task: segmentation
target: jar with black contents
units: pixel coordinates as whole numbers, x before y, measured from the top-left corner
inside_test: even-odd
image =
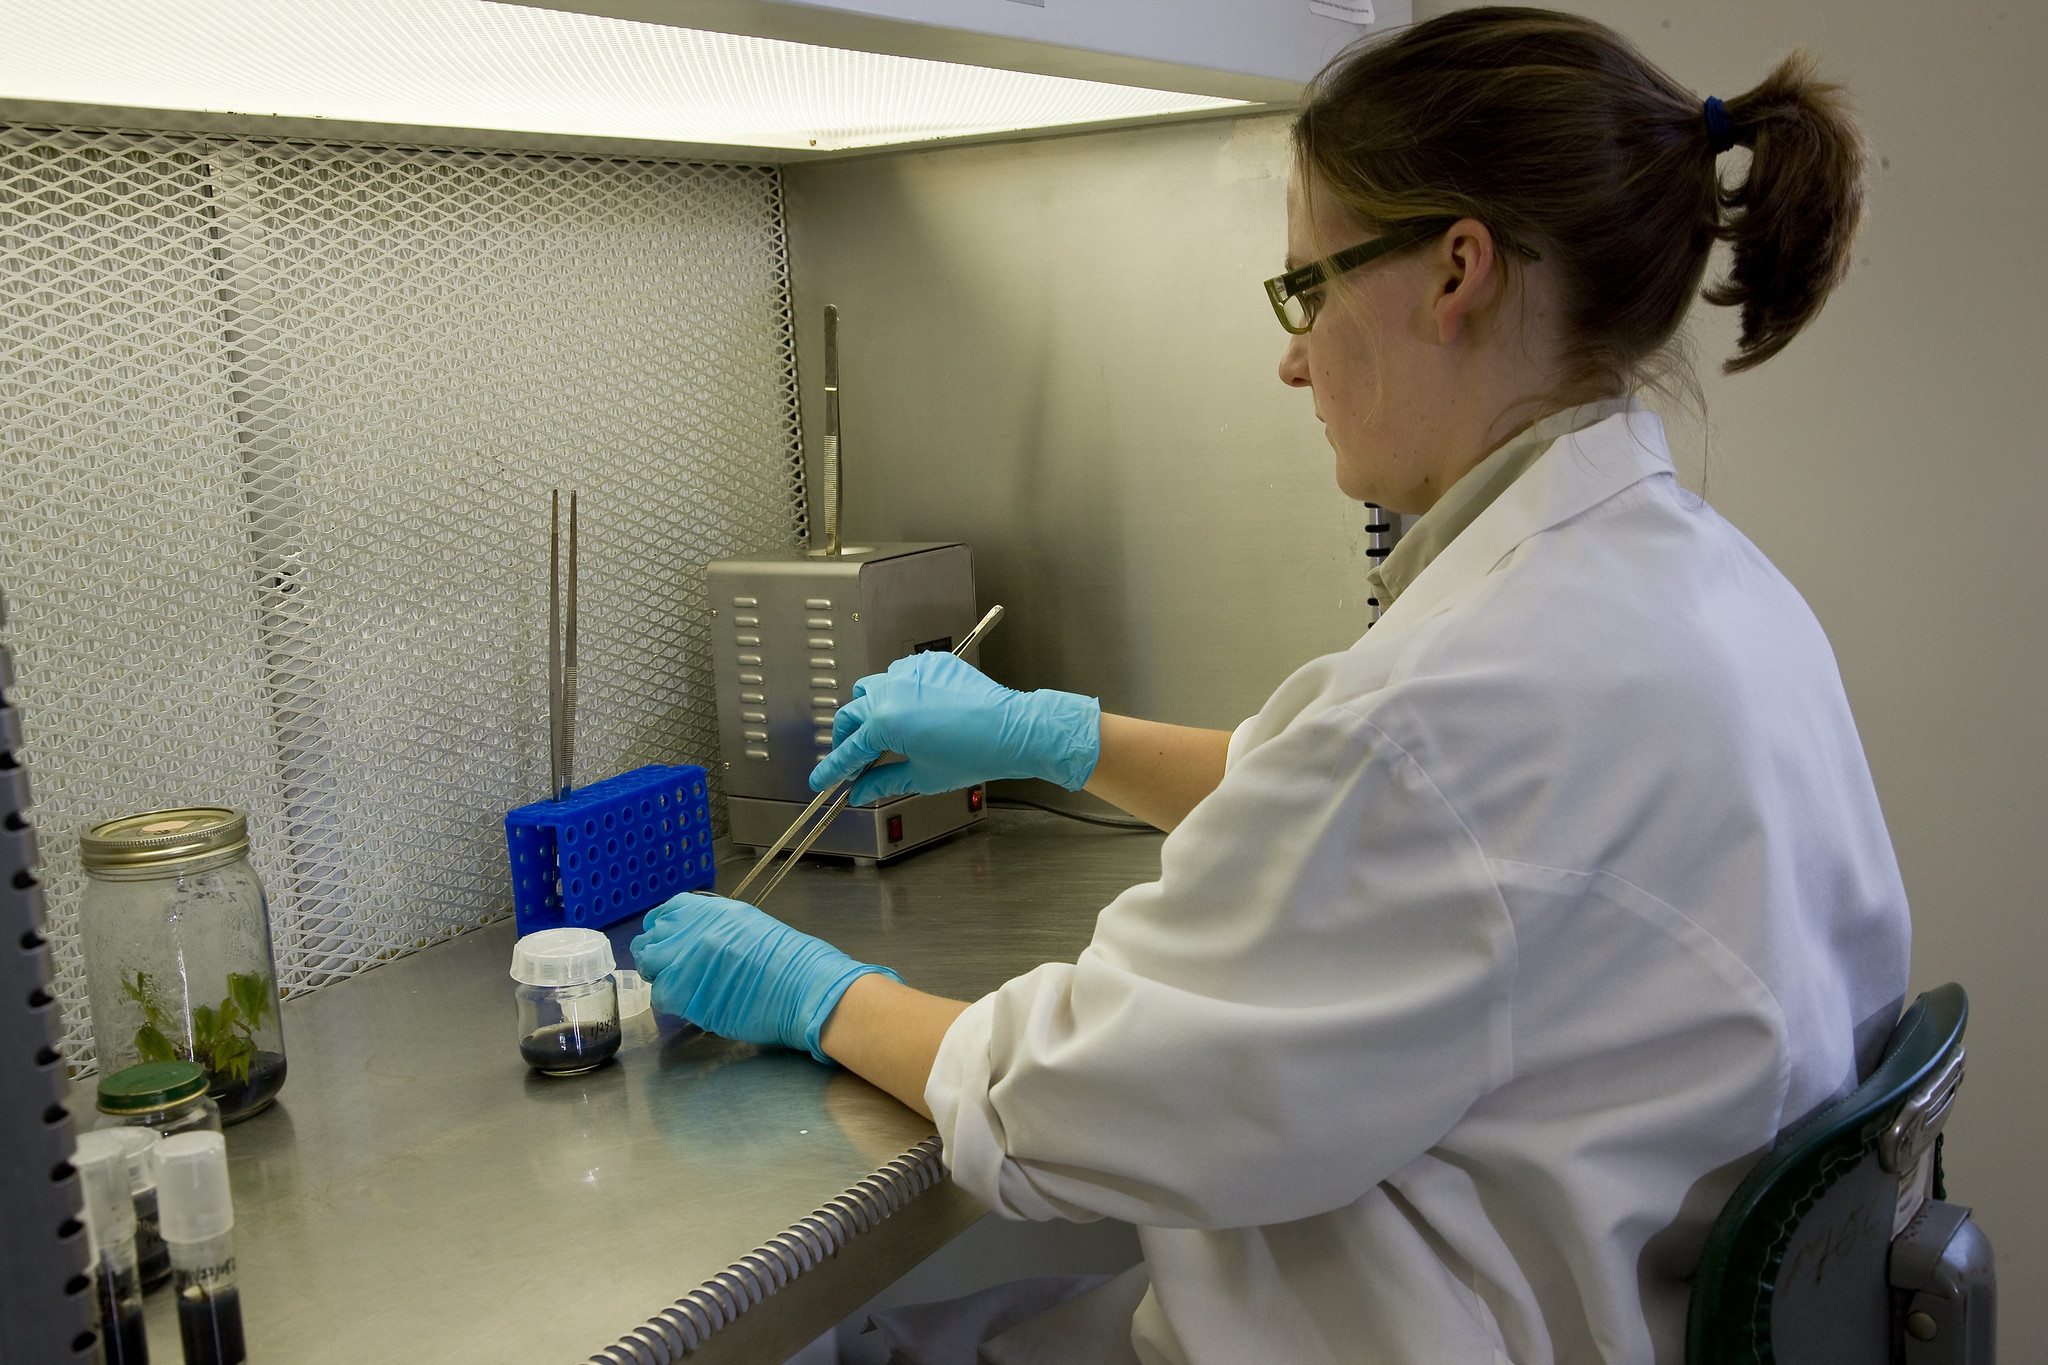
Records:
[[[614,978],[615,958],[609,941],[601,931],[562,927],[526,935],[515,944],[511,974],[516,983],[520,1056],[533,1068],[548,1075],[572,1075],[594,1069],[617,1052],[622,1040]]]
[[[187,1061],[203,1067],[222,1122],[233,1124],[268,1107],[284,1083],[286,1068],[266,895],[248,859],[249,833],[243,813],[225,807],[190,807],[129,816],[99,824],[80,837],[81,862],[89,880],[79,911],[97,1062],[106,1074],[137,1063]]]

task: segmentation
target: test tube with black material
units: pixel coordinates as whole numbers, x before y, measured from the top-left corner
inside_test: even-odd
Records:
[[[223,1139],[217,1132],[195,1131],[166,1138],[157,1148],[158,1201],[161,1233],[169,1249],[185,1365],[237,1365],[246,1359],[242,1321],[236,1287],[232,1229],[234,1220]]]
[[[155,1149],[163,1138],[152,1128],[134,1126],[119,1126],[100,1130],[110,1134],[123,1144],[136,1223],[135,1240],[142,1290],[146,1294],[167,1283],[171,1275],[168,1250],[161,1238],[157,1203]]]
[[[92,1252],[103,1354],[106,1365],[148,1365],[148,1350],[135,1239],[136,1223],[124,1143],[111,1132],[93,1131],[80,1135],[72,1164],[79,1171],[84,1195],[84,1211]]]

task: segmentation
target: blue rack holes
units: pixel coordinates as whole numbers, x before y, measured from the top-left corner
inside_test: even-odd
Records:
[[[695,765],[651,765],[576,790],[566,801],[540,801],[508,812],[505,822],[517,927],[521,934],[566,924],[601,926],[649,909],[681,891],[706,888],[715,881],[705,772]]]

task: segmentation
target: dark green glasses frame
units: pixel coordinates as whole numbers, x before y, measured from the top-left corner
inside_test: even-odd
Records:
[[[1339,275],[1358,268],[1389,253],[1446,231],[1457,219],[1424,219],[1264,281],[1264,288],[1278,320],[1287,332],[1298,335],[1311,331],[1320,302],[1307,297],[1309,293]],[[1289,317],[1290,303],[1302,314],[1298,322]],[[1540,260],[1538,253],[1524,249],[1521,253],[1533,260]]]

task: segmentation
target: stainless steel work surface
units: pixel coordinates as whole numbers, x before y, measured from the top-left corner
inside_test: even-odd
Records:
[[[265,1364],[394,1360],[565,1362],[586,1359],[933,1133],[926,1121],[854,1076],[796,1053],[727,1042],[645,1014],[613,1063],[583,1077],[548,1079],[529,1072],[516,1054],[508,921],[436,946],[284,1005],[290,1077],[274,1109],[228,1131],[240,1283],[251,1360]],[[776,892],[775,914],[865,960],[887,963],[921,989],[971,999],[1045,960],[1071,960],[1088,939],[1096,912],[1122,888],[1156,875],[1159,840],[1006,809],[976,829],[889,867],[808,862]],[[152,1358],[180,1359],[171,1294],[161,1289],[149,1300]],[[915,1260],[960,1230],[957,1196],[952,1219],[906,1253],[904,1229],[892,1233],[894,1254]],[[806,1307],[820,1329],[861,1302],[819,1304]],[[882,1226],[949,1202],[925,1194]],[[749,862],[721,866],[720,886],[735,884]],[[835,1259],[862,1254],[859,1234]],[[775,1315],[780,1295],[751,1311]]]

